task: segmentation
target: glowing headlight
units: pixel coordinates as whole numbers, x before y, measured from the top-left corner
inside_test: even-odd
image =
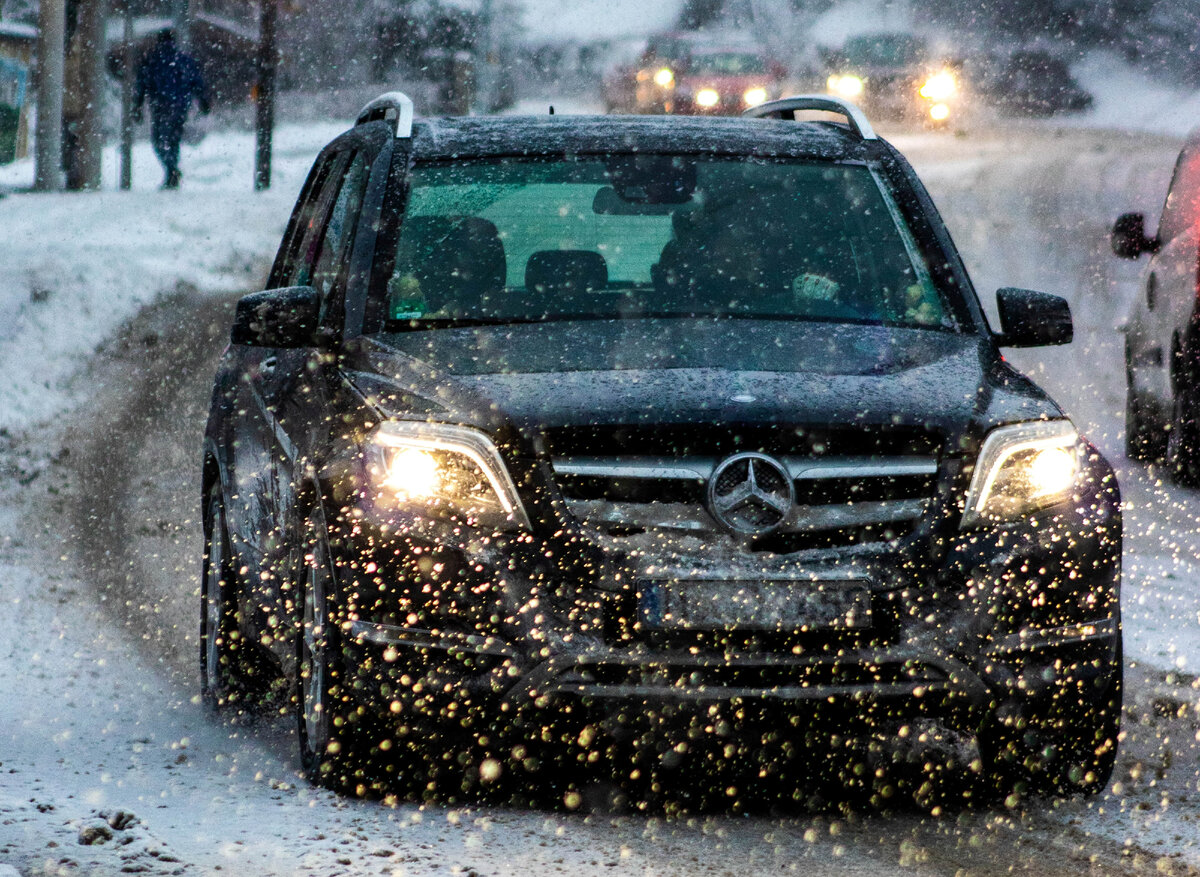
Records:
[[[987,520],[1011,520],[1068,497],[1079,472],[1078,433],[1068,420],[1030,422],[996,428],[986,438],[973,474],[962,524],[967,526]]]
[[[930,107],[929,113],[932,120],[938,122],[946,121],[950,115],[950,109],[948,105],[943,103],[938,103]]]
[[[748,89],[744,92],[743,99],[746,106],[751,107],[757,106],[763,103],[767,100],[767,92],[765,88],[761,87],[753,87]]]
[[[854,99],[859,97],[863,94],[865,86],[864,80],[860,76],[851,75],[831,75],[827,81],[827,88],[829,92],[847,99]]]
[[[717,106],[720,101],[720,95],[715,89],[705,88],[698,91],[695,96],[695,104],[704,108],[711,108]]]
[[[922,97],[939,102],[943,102],[954,96],[957,91],[957,83],[955,75],[949,71],[943,71],[929,77],[921,88],[919,92]]]
[[[672,69],[667,66],[658,70],[654,75],[654,82],[659,86],[663,88],[669,88],[674,84],[675,78]]]
[[[432,517],[454,517],[479,527],[497,529],[528,528],[528,520],[498,450],[487,436],[473,429],[445,424],[391,421],[381,424],[368,441],[368,471],[378,495],[377,500],[385,506],[404,507]]]

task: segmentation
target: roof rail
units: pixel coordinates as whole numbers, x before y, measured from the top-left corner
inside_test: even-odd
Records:
[[[859,107],[841,98],[825,95],[810,95],[793,96],[763,103],[744,111],[743,116],[753,118],[773,117],[783,119],[785,113],[806,110],[830,112],[844,116],[852,130],[863,140],[879,140],[878,136],[866,116]]]
[[[386,93],[376,98],[363,107],[358,116],[355,124],[360,125],[379,120],[391,122],[397,138],[411,138],[414,113],[413,101],[405,94],[399,91]]]

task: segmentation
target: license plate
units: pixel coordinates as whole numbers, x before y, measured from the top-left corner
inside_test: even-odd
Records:
[[[664,582],[642,582],[638,592],[640,619],[645,628],[662,630],[752,630],[775,631],[859,629],[871,626],[871,595],[865,584],[842,580],[824,581],[737,581],[677,580]]]

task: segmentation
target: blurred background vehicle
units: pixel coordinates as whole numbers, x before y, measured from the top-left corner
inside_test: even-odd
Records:
[[[780,96],[780,86],[786,75],[786,69],[760,49],[751,45],[714,45],[697,45],[686,59],[678,74],[672,111],[677,113],[737,115],[746,109]]]
[[[1048,116],[1066,112],[1080,112],[1089,109],[1093,103],[1093,97],[1073,77],[1066,61],[1045,50],[1020,50],[1013,53],[1000,69],[989,89],[991,100],[1002,110],[1015,114],[1035,116]]]
[[[604,104],[609,112],[737,115],[748,108],[779,96],[787,73],[786,67],[753,42],[697,33],[680,32],[654,36],[649,39],[645,50],[635,64],[616,67],[604,80]]]
[[[605,75],[603,85],[603,100],[607,112],[642,113],[668,113],[676,82],[675,75],[687,53],[685,34],[672,32],[652,35],[646,39],[644,47],[636,59],[631,62],[617,65]]]
[[[1142,271],[1139,294],[1134,298],[1125,328],[1126,406],[1126,455],[1133,459],[1155,461],[1165,458],[1167,470],[1178,483],[1192,487],[1200,486],[1200,230],[1200,130],[1189,137],[1179,156],[1156,235],[1147,236],[1144,213],[1132,212],[1119,216],[1112,231],[1111,242],[1114,255],[1134,261],[1149,253]]]
[[[847,38],[841,49],[824,53],[828,74],[825,87],[831,95],[859,103],[873,116],[891,120],[919,119],[932,125],[945,125],[960,115],[963,107],[962,66],[958,61],[940,58],[931,52],[925,38],[906,32],[883,32]]]

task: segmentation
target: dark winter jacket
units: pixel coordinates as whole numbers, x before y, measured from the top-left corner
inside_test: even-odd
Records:
[[[209,109],[209,101],[206,87],[197,64],[193,58],[179,50],[173,42],[167,41],[158,44],[149,52],[138,68],[134,99],[135,107],[140,108],[145,98],[149,98],[152,112],[156,115],[164,113],[185,116],[194,96],[198,99],[201,111],[207,113]]]

